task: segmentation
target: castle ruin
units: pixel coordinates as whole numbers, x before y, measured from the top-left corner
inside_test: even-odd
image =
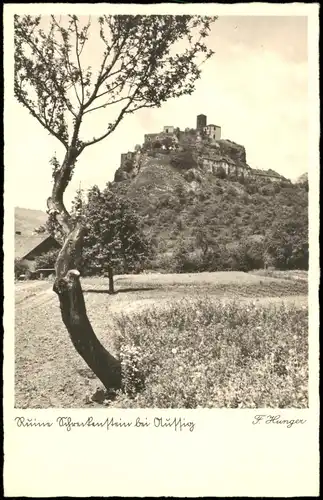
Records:
[[[215,174],[221,167],[227,175],[242,176],[258,176],[272,180],[277,180],[282,179],[280,175],[276,173],[262,171],[257,169],[253,169],[246,163],[245,148],[231,141],[221,139],[221,127],[214,124],[207,124],[207,116],[203,114],[199,114],[196,118],[196,129],[188,127],[183,131],[172,125],[166,125],[161,132],[145,134],[143,146],[136,146],[136,152],[130,152],[121,154],[121,169],[127,161],[137,165],[141,153],[153,150],[157,153],[160,151],[166,153],[178,150],[182,150],[188,147],[194,149],[196,158],[199,168],[207,172]]]

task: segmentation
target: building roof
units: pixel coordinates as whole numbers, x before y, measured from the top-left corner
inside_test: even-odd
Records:
[[[56,239],[47,233],[43,233],[41,234],[22,235],[15,234],[15,258],[22,259],[26,258],[30,253],[43,243],[48,240],[53,239],[53,245],[59,245]]]
[[[270,175],[274,177],[281,178],[283,178],[283,176],[282,176],[275,171],[271,169],[269,169],[268,168],[267,173]]]
[[[205,126],[208,127],[213,127],[222,128],[220,126],[213,124],[209,124]]]
[[[257,169],[252,169],[252,173],[256,175],[261,175],[265,176],[269,175],[263,170]]]
[[[277,172],[271,171],[267,171],[259,169],[252,169],[252,174],[253,174],[266,177],[270,177],[281,178],[281,177]]]

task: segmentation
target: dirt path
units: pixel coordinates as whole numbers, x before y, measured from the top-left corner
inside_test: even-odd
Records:
[[[22,297],[21,301],[16,301],[16,305],[20,305],[19,306],[22,311],[26,309],[41,307],[48,303],[53,301],[54,300],[56,296],[52,289],[51,285],[50,287],[45,290],[23,298]]]

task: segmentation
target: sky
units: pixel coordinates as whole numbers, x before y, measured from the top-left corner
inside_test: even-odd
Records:
[[[201,77],[192,96],[188,96],[166,102],[160,109],[142,110],[126,117],[115,132],[102,142],[86,149],[79,158],[73,179],[66,192],[66,203],[68,207],[78,187],[86,189],[96,184],[102,187],[114,178],[114,172],[119,167],[121,153],[133,150],[134,146],[143,142],[144,133],[160,132],[165,124],[182,128],[195,127],[196,116],[201,113],[206,114],[209,122],[222,127],[222,138],[229,139],[246,147],[247,163],[253,168],[272,169],[293,180],[308,170],[308,113],[309,107],[308,84],[307,31],[307,18],[299,16],[220,16],[214,25],[207,43],[216,53],[203,67]],[[49,135],[38,123],[13,97],[10,101],[10,122],[7,142],[10,161],[10,177],[16,181],[13,196],[14,205],[26,208],[46,210],[46,200],[51,190],[51,167],[48,162],[56,150],[59,159],[62,152],[60,143]],[[95,123],[96,133],[103,131],[110,117],[101,114]],[[93,41],[93,55],[97,51]]]

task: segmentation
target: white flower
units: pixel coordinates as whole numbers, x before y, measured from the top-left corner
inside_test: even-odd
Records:
[[[177,353],[177,349],[175,348],[173,348],[172,351],[173,354],[176,354]]]

